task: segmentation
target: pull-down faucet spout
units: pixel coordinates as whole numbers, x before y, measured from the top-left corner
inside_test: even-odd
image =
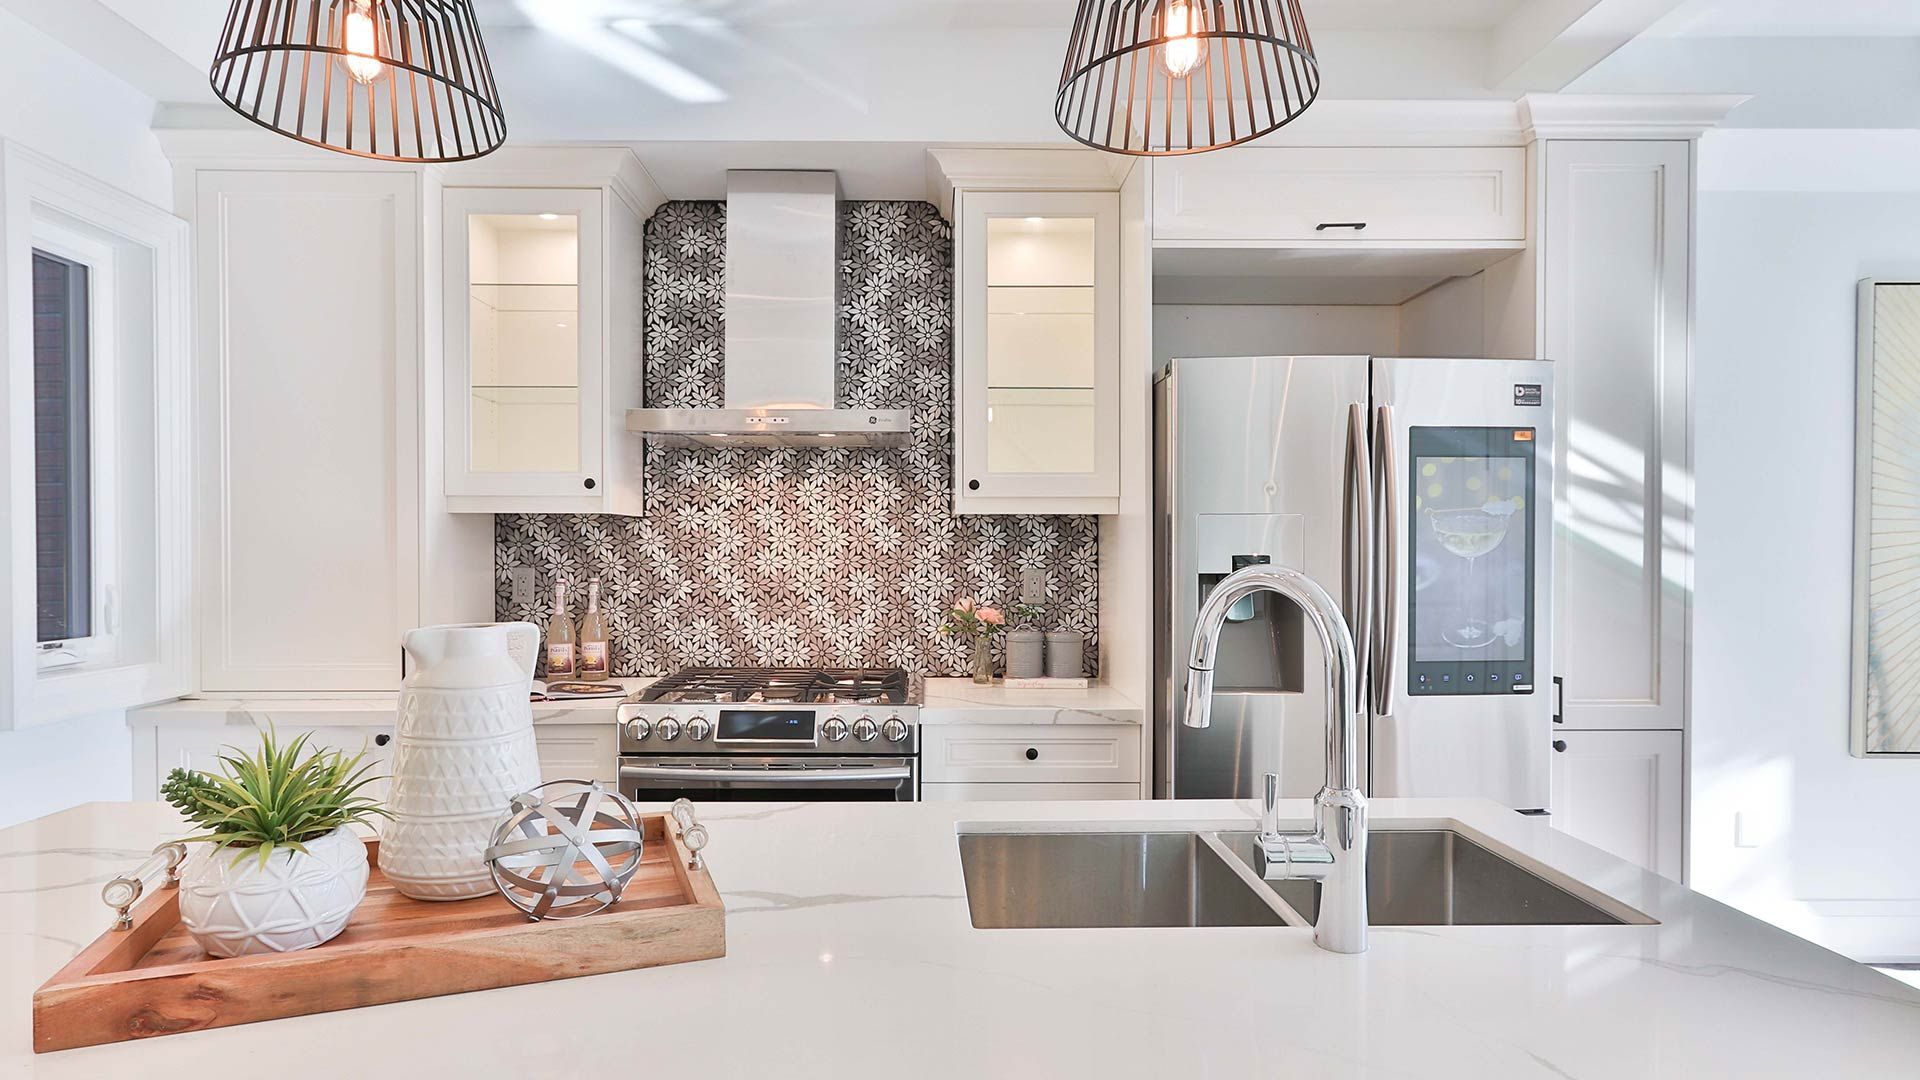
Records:
[[[1265,776],[1260,843],[1269,879],[1305,878],[1320,881],[1322,888],[1314,939],[1321,948],[1340,953],[1360,953],[1367,946],[1367,803],[1358,781],[1356,652],[1350,631],[1333,598],[1309,576],[1289,568],[1261,565],[1244,568],[1223,579],[1202,605],[1195,624],[1185,696],[1184,723],[1195,728],[1209,727],[1217,643],[1231,606],[1256,591],[1272,591],[1298,603],[1317,633],[1327,659],[1326,783],[1315,799],[1315,827],[1310,833],[1280,833],[1277,828],[1277,776]]]

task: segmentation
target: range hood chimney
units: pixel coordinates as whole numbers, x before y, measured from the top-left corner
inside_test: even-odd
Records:
[[[906,445],[910,440],[911,411],[838,408],[839,284],[838,181],[833,172],[735,170],[727,172],[724,403],[723,409],[644,408],[627,411],[627,428],[660,445],[873,447]]]

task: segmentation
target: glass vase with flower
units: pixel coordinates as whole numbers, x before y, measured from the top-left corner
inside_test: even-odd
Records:
[[[991,684],[993,680],[993,663],[991,651],[991,634],[1005,625],[1005,617],[1001,609],[981,604],[968,596],[956,600],[950,608],[940,628],[943,633],[964,638],[970,647],[970,672],[974,683]]]

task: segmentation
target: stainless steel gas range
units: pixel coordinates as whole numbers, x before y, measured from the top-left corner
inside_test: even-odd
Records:
[[[890,669],[774,668],[691,668],[660,679],[620,707],[620,789],[627,797],[650,802],[686,797],[699,801],[916,801],[919,796],[919,707],[910,701],[906,672]]]

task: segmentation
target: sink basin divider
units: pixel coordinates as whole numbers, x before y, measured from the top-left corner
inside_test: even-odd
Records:
[[[1222,842],[1217,831],[1200,831],[1195,834],[1241,881],[1247,885],[1290,927],[1312,930],[1312,923],[1270,888],[1261,877]]]

